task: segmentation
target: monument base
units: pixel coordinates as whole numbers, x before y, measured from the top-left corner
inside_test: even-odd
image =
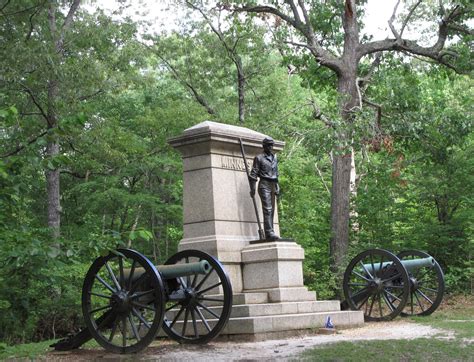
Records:
[[[232,314],[227,326],[222,333],[236,339],[240,336],[244,339],[254,336],[252,340],[270,338],[284,333],[289,334],[310,333],[325,326],[328,316],[337,328],[348,328],[361,325],[364,321],[363,313],[359,311],[340,311],[340,301],[335,300],[317,301],[315,292],[308,290],[303,283],[303,274],[302,263],[304,259],[304,249],[292,240],[285,239],[276,241],[256,243],[251,244],[242,249],[242,264],[243,292],[234,294]]]
[[[283,333],[287,336],[309,333],[317,333],[318,329],[324,327],[328,316],[336,328],[341,329],[358,327],[364,323],[363,313],[359,311],[340,311],[340,302],[336,300],[314,301],[299,301],[271,303],[265,293],[241,293],[234,296],[234,303],[231,316],[227,325],[221,334],[236,340],[259,340],[277,338]]]

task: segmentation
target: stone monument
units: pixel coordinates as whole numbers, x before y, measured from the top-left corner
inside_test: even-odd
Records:
[[[304,259],[304,251],[296,242],[286,240],[253,244],[249,242],[259,239],[257,220],[249,191],[248,179],[240,148],[240,138],[244,144],[249,169],[253,159],[262,149],[262,140],[268,136],[246,128],[206,121],[185,130],[180,136],[170,139],[169,143],[182,154],[183,162],[183,180],[184,236],[179,245],[179,250],[192,249],[202,250],[216,256],[225,267],[231,280],[234,294],[234,305],[231,318],[223,334],[246,336],[254,338],[265,338],[268,334],[322,327],[328,315],[337,327],[348,327],[364,323],[362,312],[340,311],[339,301],[316,301],[316,294],[303,285],[302,263]],[[281,151],[285,144],[280,141],[274,141],[273,152]],[[274,231],[279,235],[278,210],[275,210]],[[260,202],[257,210],[262,214]]]

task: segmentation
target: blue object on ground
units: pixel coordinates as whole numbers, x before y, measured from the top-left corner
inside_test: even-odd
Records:
[[[334,328],[334,326],[331,320],[331,318],[329,315],[326,320],[325,327],[326,328],[330,328],[330,329]]]

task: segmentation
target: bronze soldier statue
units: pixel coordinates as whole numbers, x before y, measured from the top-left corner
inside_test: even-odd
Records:
[[[253,198],[255,194],[257,179],[260,179],[258,186],[258,193],[261,199],[263,212],[265,239],[268,240],[276,240],[280,239],[278,235],[275,234],[274,227],[275,197],[279,196],[280,190],[278,179],[278,163],[277,156],[272,152],[273,150],[274,141],[271,137],[267,137],[262,141],[264,153],[257,155],[254,159],[252,169],[249,176],[250,186],[250,193]]]

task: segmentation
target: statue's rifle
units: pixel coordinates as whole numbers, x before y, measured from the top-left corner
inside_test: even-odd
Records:
[[[264,240],[265,238],[263,229],[261,227],[260,217],[259,214],[256,201],[255,199],[255,195],[250,194],[252,195],[251,196],[257,220],[258,228],[258,232],[260,240]],[[246,172],[249,183],[250,189],[252,189],[251,184],[250,178],[250,174],[245,153],[243,143],[241,138],[239,138],[240,144],[241,152],[244,162]]]

